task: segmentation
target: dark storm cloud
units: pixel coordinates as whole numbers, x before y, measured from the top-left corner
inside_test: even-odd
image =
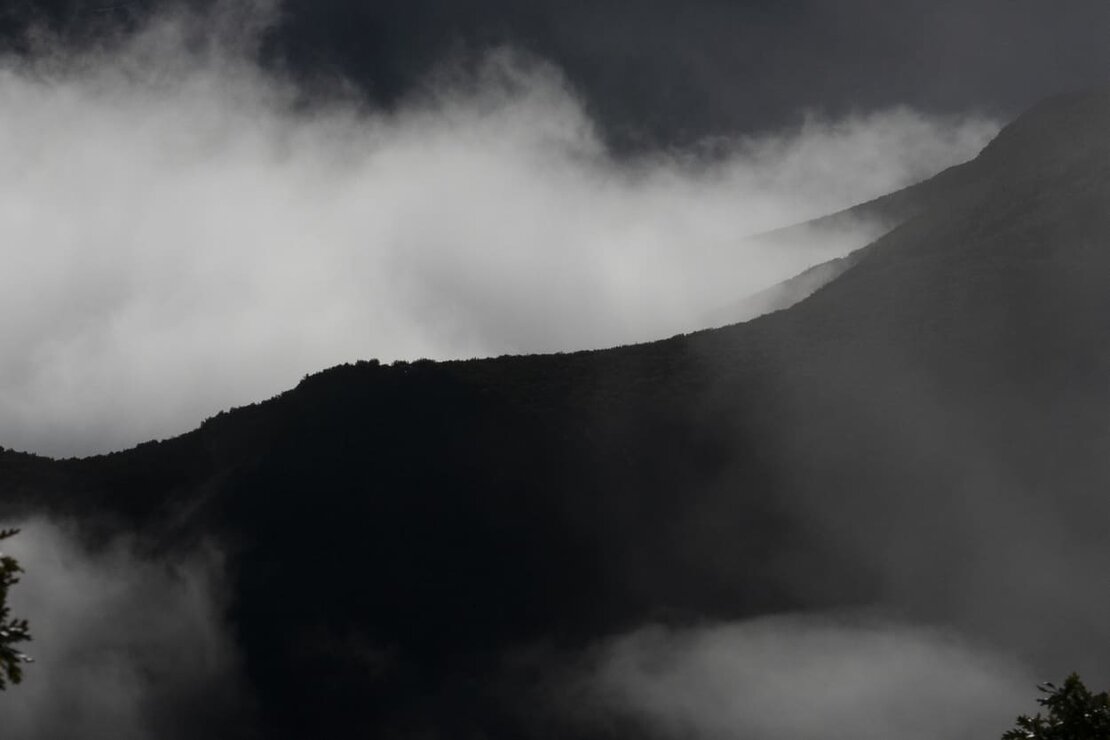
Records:
[[[581,2],[480,0],[286,0],[262,46],[269,64],[315,80],[351,79],[379,103],[393,104],[424,84],[427,74],[447,57],[474,63],[490,48],[506,44],[543,57],[563,69],[607,140],[626,145],[689,143],[710,135],[760,131],[798,122],[804,110],[815,110],[838,117],[852,111],[908,105],[928,113],[960,113],[976,108],[1006,118],[1046,96],[1061,91],[1105,84],[1110,65],[1110,6],[1100,0],[1048,3],[1041,0],[896,0],[796,0],[789,2],[698,0],[654,0],[632,3],[604,0]],[[25,0],[15,8],[35,7],[72,38],[94,37],[110,24],[126,26],[166,3],[156,0],[116,3],[105,0]],[[194,7],[213,3],[193,0]]]
[[[302,70],[334,65],[386,99],[410,88],[447,52],[481,49],[493,42],[508,42],[546,57],[564,69],[608,134],[624,142],[695,140],[706,135],[775,128],[796,121],[803,110],[816,108],[832,115],[904,104],[930,112],[950,113],[979,108],[1008,117],[1045,96],[1064,90],[1103,84],[1110,69],[1110,51],[1104,41],[1110,29],[1110,6],[1098,0],[1053,3],[1031,0],[926,1],[816,0],[789,2],[722,2],[718,0],[566,3],[547,0],[519,4],[497,0],[388,2],[288,0],[285,19],[273,34],[271,50]]]

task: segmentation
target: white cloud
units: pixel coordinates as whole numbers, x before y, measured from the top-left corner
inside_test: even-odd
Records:
[[[958,740],[999,736],[1029,704],[1034,682],[1026,669],[1008,657],[968,643],[937,629],[873,620],[835,620],[811,615],[768,617],[745,622],[680,629],[649,627],[613,640],[599,649],[597,665],[586,684],[588,694],[604,712],[613,712],[640,720],[651,736],[697,740],[796,740],[803,737],[830,740]]]
[[[298,105],[297,90],[265,74],[229,41],[196,47],[188,20],[164,19],[110,51],[0,63],[0,344],[0,444],[52,454],[90,454],[184,431],[221,409],[265,397],[291,386],[305,373],[357,358],[448,358],[595,347],[650,339],[699,328],[710,314],[818,262],[865,243],[878,227],[774,251],[744,243],[741,237],[841,208],[897,188],[974,154],[997,127],[980,119],[930,119],[903,108],[831,121],[813,118],[793,131],[729,142],[712,161],[674,152],[617,160],[607,152],[583,107],[555,68],[505,52],[494,53],[476,79],[448,75],[395,112],[374,112],[349,100]]]

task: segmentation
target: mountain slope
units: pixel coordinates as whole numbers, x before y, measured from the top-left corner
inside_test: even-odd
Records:
[[[827,254],[844,254],[818,263],[793,277],[708,313],[705,317],[705,326],[717,326],[749,320],[765,313],[784,309],[811,295],[815,290],[836,278],[855,263],[858,249],[866,245],[859,240],[880,235],[931,209],[943,209],[949,202],[970,196],[987,186],[987,169],[970,162],[950,167],[923,181],[888,194],[822,217],[748,237],[744,241],[747,245],[778,250],[796,251],[804,244],[811,249],[814,244],[828,244]],[[844,255],[845,249],[853,250]]]
[[[1105,534],[1110,466],[1110,152],[1099,132],[1110,129],[1110,96],[1101,93],[1051,100],[1007,127],[979,158],[932,181],[905,221],[854,257],[852,267],[799,304],[740,325],[614,350],[448,363],[361,363],[316,374],[279,398],[220,416],[183,437],[100,458],[55,462],[9,452],[0,455],[0,479],[9,515],[44,506],[146,534],[154,550],[172,548],[215,531],[230,549],[233,580],[232,618],[271,736],[606,736],[620,734],[613,727],[537,726],[533,675],[514,673],[509,656],[538,645],[571,653],[604,636],[657,620],[731,619],[777,611],[874,606],[990,639],[1053,671],[1078,668],[1102,682],[1110,643],[1104,621],[1110,595],[1098,587],[1110,546]]]

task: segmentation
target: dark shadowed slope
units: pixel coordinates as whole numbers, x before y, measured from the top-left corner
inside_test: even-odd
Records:
[[[853,268],[792,308],[732,327],[605,351],[447,363],[358,364],[331,369],[266,403],[224,414],[184,437],[101,458],[56,462],[10,452],[0,455],[0,478],[8,513],[45,506],[147,533],[153,549],[173,547],[202,532],[218,532],[232,548],[235,595],[232,617],[272,736],[395,736],[580,737],[618,732],[613,726],[567,728],[543,719],[528,670],[505,668],[512,650],[541,644],[558,653],[648,621],[735,617],[791,609],[877,605],[919,620],[947,624],[1017,650],[1045,671],[1079,668],[1096,684],[1108,681],[1110,591],[1103,589],[1110,496],[1110,136],[1110,94],[1051,100],[1005,129],[977,160],[935,180],[924,208],[856,256]]]
[[[862,253],[859,249],[844,256],[821,262],[786,280],[734,302],[726,308],[712,312],[705,317],[707,326],[717,327],[749,320],[768,313],[785,309],[803,300],[848,270]]]
[[[945,208],[948,203],[975,196],[976,192],[990,187],[991,176],[987,168],[969,162],[951,167],[926,180],[874,199],[819,218],[745,238],[745,243],[777,250],[796,250],[803,245],[811,247],[822,242],[835,244],[842,249],[856,242],[860,248],[866,244],[856,241],[885,233],[930,210]],[[745,296],[705,316],[705,325],[713,327],[750,320],[765,313],[790,307],[851,268],[862,255],[860,250],[816,264],[795,276],[754,294]]]

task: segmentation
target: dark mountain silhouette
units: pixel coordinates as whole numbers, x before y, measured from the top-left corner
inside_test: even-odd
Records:
[[[168,552],[215,532],[230,549],[231,616],[269,736],[621,737],[614,725],[570,726],[544,716],[537,699],[552,664],[511,660],[527,648],[570,654],[598,638],[647,623],[739,618],[771,612],[873,605],[989,638],[1058,673],[1057,660],[1105,684],[1110,591],[1104,588],[1110,496],[1110,92],[1051,99],[1007,126],[976,160],[872,204],[899,226],[851,257],[849,269],[796,305],[743,324],[612,350],[455,362],[355,363],[316,374],[277,398],[220,415],[181,437],[102,457],[56,461],[10,451],[0,454],[4,515],[42,509],[83,518],[94,536],[120,529],[141,532],[152,552]]]

